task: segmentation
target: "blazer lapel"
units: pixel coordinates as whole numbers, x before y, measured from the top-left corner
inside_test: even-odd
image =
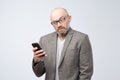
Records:
[[[59,68],[64,58],[67,48],[68,47],[73,35],[73,31],[70,27],[70,29],[66,37],[66,38],[63,49],[61,55],[59,66]]]
[[[52,64],[55,69],[56,65],[56,59],[57,47],[57,33],[55,32],[52,36],[50,40],[51,40],[51,43],[49,47],[50,47],[51,51],[52,51],[50,55],[51,56],[50,60],[51,59],[50,61],[52,61]]]

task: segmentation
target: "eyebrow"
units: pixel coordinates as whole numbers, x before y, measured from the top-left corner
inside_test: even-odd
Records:
[[[58,21],[63,17],[63,18],[67,16],[62,16],[57,20],[53,20],[52,22],[54,22]]]

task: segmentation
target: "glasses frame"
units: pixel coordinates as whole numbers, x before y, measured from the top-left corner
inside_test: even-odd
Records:
[[[50,23],[54,26],[58,25],[59,22],[60,24],[66,21],[66,19],[70,16],[68,15],[66,16],[62,16],[58,19],[60,20],[53,21]]]

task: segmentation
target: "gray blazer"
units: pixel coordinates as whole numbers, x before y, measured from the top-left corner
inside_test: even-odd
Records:
[[[63,50],[61,54],[61,57],[58,72],[59,76],[59,80],[91,80],[91,77],[93,73],[93,64],[92,51],[89,39],[87,35],[83,33],[73,30],[72,31],[71,27],[66,37],[66,40],[64,44]],[[45,36],[40,39],[40,44],[42,48],[46,53],[48,56],[42,61],[36,64],[35,65],[33,60],[33,70],[36,75],[36,76],[40,77],[41,76],[45,73],[46,73],[45,80],[55,80],[56,66],[56,61],[57,45],[57,33],[55,32],[52,33]]]

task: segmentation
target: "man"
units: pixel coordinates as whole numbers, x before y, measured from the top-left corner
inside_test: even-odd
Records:
[[[34,56],[33,61],[33,65],[32,65],[34,73],[39,77],[46,73],[45,80],[91,80],[91,77],[93,73],[93,64],[92,51],[88,36],[85,34],[74,30],[70,27],[71,17],[68,13],[66,9],[62,8],[55,8],[52,12],[50,16],[52,26],[53,26],[56,31],[52,33],[42,37],[41,38],[39,43],[42,48],[42,50],[35,51],[37,50],[37,48],[33,48]]]

